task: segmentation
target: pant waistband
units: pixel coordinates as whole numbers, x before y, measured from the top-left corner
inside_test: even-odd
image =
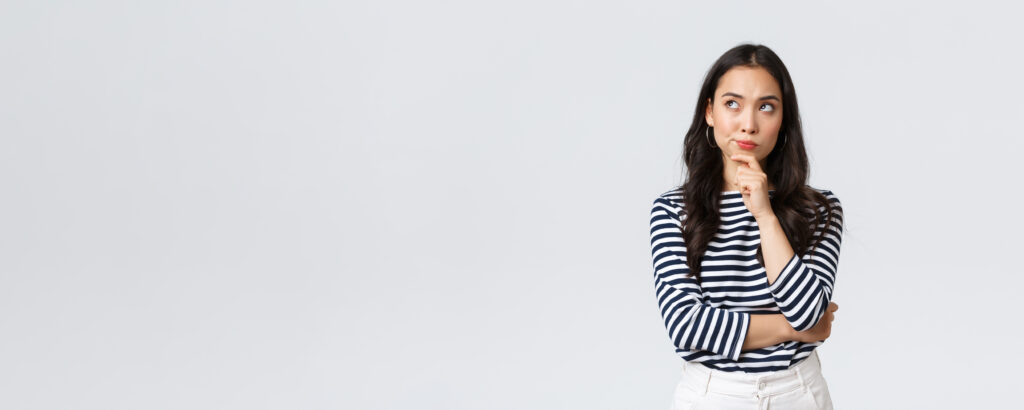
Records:
[[[748,397],[752,396],[757,397],[771,396],[791,392],[798,389],[807,389],[806,381],[820,376],[821,369],[817,351],[813,350],[811,354],[796,365],[786,370],[762,373],[728,372],[710,368],[698,363],[684,362],[683,381],[696,391],[706,393],[710,391],[723,394]]]

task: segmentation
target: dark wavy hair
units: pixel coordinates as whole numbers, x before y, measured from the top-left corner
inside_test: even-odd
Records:
[[[685,136],[683,158],[687,171],[686,179],[682,187],[685,206],[679,216],[687,215],[682,231],[687,250],[687,260],[691,273],[700,281],[700,268],[704,254],[720,223],[719,207],[724,181],[724,165],[721,150],[716,146],[712,146],[706,136],[710,128],[704,116],[709,103],[714,104],[714,93],[722,76],[734,66],[761,67],[771,74],[781,88],[783,119],[776,145],[766,159],[765,173],[775,188],[770,203],[793,249],[798,255],[812,245],[816,248],[824,236],[824,230],[817,236],[811,230],[823,222],[826,230],[831,224],[833,206],[825,195],[806,185],[809,174],[809,164],[804,144],[796,94],[790,74],[779,57],[765,45],[741,44],[725,52],[710,68],[706,75],[698,97],[692,123]],[[756,258],[764,266],[762,249],[758,246]],[[819,213],[819,208],[824,208],[824,213]]]

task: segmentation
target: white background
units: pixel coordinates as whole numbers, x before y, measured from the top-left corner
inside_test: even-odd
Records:
[[[668,409],[681,364],[659,318],[653,286],[648,221],[652,199],[682,181],[681,145],[704,73],[721,53],[742,42],[765,43],[781,56],[795,80],[812,168],[811,185],[836,192],[845,207],[846,229],[834,300],[840,305],[831,338],[819,350],[835,406],[842,409],[940,409],[1008,407],[1019,399],[1018,319],[1021,239],[1022,67],[1020,12],[976,1],[959,6],[945,4],[718,2],[703,5],[678,2],[261,2],[257,1],[105,2],[25,1],[0,7],[0,409]]]

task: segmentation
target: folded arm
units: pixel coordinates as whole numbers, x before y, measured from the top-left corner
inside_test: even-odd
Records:
[[[742,347],[742,351],[748,351],[776,345],[781,343],[798,339],[797,331],[793,329],[784,315],[780,314],[752,314],[750,317],[750,323],[746,338]]]
[[[841,203],[830,191],[826,193],[833,206],[833,220],[827,230],[824,224],[818,224],[818,230],[825,229],[825,236],[813,252],[808,249],[805,259],[794,253],[768,287],[783,314],[753,314],[712,307],[703,303],[703,290],[689,274],[689,268],[685,261],[686,249],[681,233],[677,207],[664,198],[655,199],[651,213],[651,240],[656,292],[660,310],[671,340],[681,350],[706,350],[737,361],[741,352],[767,347],[792,340],[803,341],[801,337],[816,326],[828,308],[834,286],[843,228],[843,217]]]
[[[825,235],[816,248],[803,250],[804,257],[795,252],[782,266],[777,276],[770,271],[768,275],[768,287],[782,313],[796,331],[805,331],[814,327],[825,313],[832,296],[838,265],[843,226],[843,216],[841,204],[832,192],[827,190],[826,195],[831,202],[832,207],[832,221],[827,227],[824,222],[815,227],[815,232]],[[784,245],[785,249],[790,249],[777,220],[769,219],[762,222],[762,241],[767,264],[774,269],[779,269],[776,264],[767,262],[769,253],[779,250],[768,247]],[[781,239],[771,240],[781,235]]]
[[[670,338],[677,348],[685,350],[702,350],[709,351],[737,361],[747,335],[751,319],[751,314],[712,307],[703,303],[703,290],[692,276],[684,258],[686,250],[681,234],[677,208],[662,197],[654,201],[651,213],[651,240],[655,288],[661,314]]]

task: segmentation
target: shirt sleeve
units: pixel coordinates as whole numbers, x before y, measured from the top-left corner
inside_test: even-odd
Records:
[[[803,252],[796,252],[784,267],[776,280],[768,286],[778,307],[794,329],[804,331],[813,328],[824,314],[832,296],[838,267],[843,227],[843,213],[840,201],[830,190],[825,193],[832,206],[832,222],[827,228],[824,221],[817,226],[815,232],[824,232],[824,237],[813,251],[809,248]]]
[[[750,314],[713,307],[703,303],[703,290],[691,275],[685,260],[686,249],[681,230],[681,224],[678,214],[679,209],[663,196],[655,200],[651,211],[650,228],[655,289],[658,303],[669,337],[679,350],[703,350],[712,352],[735,361],[739,358],[750,320]]]

